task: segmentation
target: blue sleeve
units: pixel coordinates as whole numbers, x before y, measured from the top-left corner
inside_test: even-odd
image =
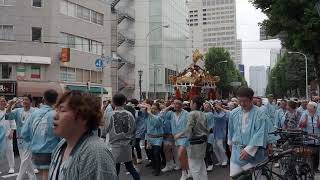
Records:
[[[230,112],[229,116],[228,125],[228,133],[227,138],[228,136],[228,141],[232,141],[233,136],[234,132],[233,129],[234,131],[233,124],[233,116],[234,112]]]
[[[6,113],[6,119],[9,120],[13,120],[18,121],[16,120],[17,114],[17,110],[19,109],[15,109],[10,112],[11,113]]]
[[[260,111],[259,113],[258,111],[256,118],[254,122],[255,131],[251,138],[249,143],[248,144],[248,145],[253,146],[266,147],[267,142],[268,138],[268,130],[269,130],[267,122],[268,118],[266,117],[265,113]]]

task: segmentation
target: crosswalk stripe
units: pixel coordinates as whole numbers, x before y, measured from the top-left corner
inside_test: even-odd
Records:
[[[3,176],[2,177],[2,178],[6,178],[13,177],[18,175],[18,173],[14,173],[16,174],[10,174]]]

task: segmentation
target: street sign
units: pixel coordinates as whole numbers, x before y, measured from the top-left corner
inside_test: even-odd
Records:
[[[95,64],[96,68],[103,68],[103,60],[101,59],[96,59]]]

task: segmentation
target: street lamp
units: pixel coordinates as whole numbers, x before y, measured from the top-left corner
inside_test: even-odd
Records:
[[[305,77],[305,84],[306,88],[305,86],[306,90],[305,88],[306,92],[306,97],[307,101],[309,99],[308,94],[308,75],[307,68],[308,70],[307,65],[307,57],[304,53],[298,52],[292,52],[290,51],[287,53],[292,54],[298,54],[304,56],[305,60],[305,74],[306,72]]]
[[[214,67],[214,71],[215,73],[215,69],[216,65],[224,63],[225,63],[229,62],[226,60],[225,61],[221,61],[215,64]]]
[[[148,32],[145,39],[146,43],[146,58],[147,64],[146,62],[148,69],[150,68],[149,64],[148,55],[149,51],[148,44],[148,38],[151,34],[153,32],[156,30],[163,28],[168,28],[171,26],[169,24],[163,25],[162,25],[155,28]],[[147,84],[146,95],[148,99],[148,96],[150,82],[149,77],[148,73],[149,75],[149,69],[147,72]],[[154,85],[155,87],[155,84]]]
[[[140,102],[142,102],[142,77],[143,71],[141,70],[138,71],[139,79],[139,88]]]

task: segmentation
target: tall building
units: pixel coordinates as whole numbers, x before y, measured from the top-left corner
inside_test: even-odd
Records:
[[[271,69],[275,66],[277,62],[280,58],[281,50],[279,49],[271,49],[270,52],[270,65]]]
[[[237,39],[236,44],[236,54],[235,63],[238,64],[242,64],[242,41],[241,39]]]
[[[190,39],[186,20],[187,14],[185,1],[177,0],[151,0],[147,1],[136,1],[135,5],[136,13],[135,33],[136,37],[135,55],[136,57],[135,75],[136,79],[135,88],[135,97],[139,97],[139,80],[138,71],[141,70],[143,72],[142,77],[142,82],[141,86],[142,92],[144,98],[165,98],[173,93],[173,87],[169,81],[169,75],[175,74],[185,68],[191,61],[191,49],[187,48],[188,39]]]
[[[256,96],[265,96],[266,89],[267,83],[267,75],[265,66],[250,66],[249,68],[250,86],[253,89]]]
[[[192,46],[194,48],[199,48],[202,52],[206,53],[210,47],[223,47],[227,49],[230,53],[232,58],[236,64],[240,64],[242,60],[241,59],[241,53],[242,49],[241,40],[237,41],[236,24],[236,0],[191,0],[187,2],[189,12],[188,15],[188,24],[190,28],[192,41],[193,41]]]
[[[245,77],[245,68],[244,64],[239,64],[238,67],[240,74],[244,79]]]
[[[111,56],[110,45],[110,10],[105,3],[99,0],[93,0],[89,1],[81,0],[57,0],[53,1],[33,0],[28,1],[12,0],[0,1],[0,75],[1,87],[7,87],[5,91],[0,92],[0,94],[4,94],[12,96],[20,96],[27,93],[39,98],[42,96],[43,91],[49,88],[53,88],[60,92],[67,90],[80,90],[98,94],[107,92],[106,87],[111,87],[110,74],[110,70],[107,66],[103,72],[96,68],[95,61],[103,55],[106,56]]]

